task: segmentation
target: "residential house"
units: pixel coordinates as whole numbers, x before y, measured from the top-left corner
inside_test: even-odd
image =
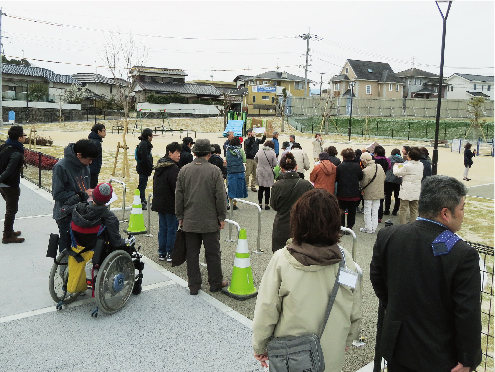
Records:
[[[413,68],[396,73],[397,75],[403,79],[404,85],[404,89],[403,94],[404,98],[422,98],[426,99],[433,98],[438,98],[439,84],[439,75],[415,68]],[[445,91],[448,85],[444,82],[441,93],[441,97],[445,99]]]
[[[247,86],[247,82],[251,79],[253,78],[253,76],[243,75],[239,75],[233,80],[236,84],[238,89],[240,88],[244,88]]]
[[[221,98],[222,92],[211,84],[186,83],[184,78],[188,75],[181,69],[174,69],[136,66],[131,69],[131,73],[133,77],[133,90],[137,103],[147,102],[147,98],[150,94],[163,95],[177,94],[187,99],[188,103],[197,103],[203,100],[217,100]]]
[[[244,96],[243,103],[243,107],[247,107],[255,112],[266,114],[276,114],[276,105],[283,94],[283,90],[285,87],[288,97],[305,97],[305,83],[304,78],[285,72],[273,71],[269,71],[251,78],[247,80],[247,95]],[[308,78],[308,97],[309,95],[309,83],[311,82]]]
[[[99,74],[93,73],[78,73],[71,76],[75,79],[81,84],[81,86],[86,88],[93,93],[104,98],[109,99],[115,96],[117,92],[117,84],[122,85],[127,85],[126,81],[122,79],[118,79],[108,78]]]
[[[445,80],[449,85],[446,99],[470,99],[474,97],[482,97],[494,101],[494,76],[487,76],[455,73]]]
[[[50,70],[44,68],[22,65],[6,64],[2,63],[2,100],[9,100],[13,101],[17,100],[26,101],[26,92],[29,92],[29,86],[35,84],[42,83],[48,85],[48,96],[42,99],[47,102],[60,102],[65,90],[73,84],[79,85],[79,82],[69,75],[63,75],[57,74]]]
[[[188,82],[190,83],[206,85],[211,85],[213,86],[223,93],[227,94],[231,91],[237,89],[237,84],[234,82],[215,81],[203,80],[194,80]]]
[[[353,97],[364,98],[403,98],[403,83],[400,77],[396,75],[388,63],[354,60],[348,59],[339,74],[331,78],[331,96],[335,97],[346,96],[350,96],[351,88],[351,83],[354,83],[353,92]]]

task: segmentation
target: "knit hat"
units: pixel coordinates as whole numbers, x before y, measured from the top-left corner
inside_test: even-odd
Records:
[[[319,160],[321,161],[326,160],[330,160],[330,156],[327,152],[323,152],[319,154]]]
[[[109,202],[112,196],[113,190],[111,184],[107,183],[100,183],[94,188],[93,193],[93,199],[96,203],[101,205],[105,204]]]
[[[364,166],[366,166],[371,163],[373,159],[371,154],[366,152],[367,153],[363,153],[360,158]]]

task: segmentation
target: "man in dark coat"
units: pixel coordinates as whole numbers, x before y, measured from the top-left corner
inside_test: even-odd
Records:
[[[102,163],[102,145],[103,139],[106,135],[106,130],[104,124],[98,123],[93,126],[89,135],[88,134],[88,139],[93,140],[98,150],[98,155],[92,162],[89,166],[90,170],[90,188],[94,189],[98,183],[98,177],[101,169]]]
[[[151,142],[153,138],[153,131],[149,128],[145,128],[142,133],[138,138],[140,142],[137,147],[136,152],[136,170],[139,176],[138,188],[140,192],[140,197],[143,211],[147,209],[147,203],[145,195],[145,191],[147,186],[149,176],[152,174],[153,169],[152,146]]]
[[[423,165],[423,174],[422,181],[427,177],[431,176],[432,174],[432,170],[431,163],[428,159],[429,152],[428,151],[425,147],[420,147],[421,156],[420,160]]]
[[[21,169],[24,163],[24,150],[23,146],[26,136],[23,130],[23,126],[15,125],[8,130],[8,138],[5,144],[0,147],[0,193],[6,203],[6,208],[2,243],[6,244],[11,243],[21,243],[26,239],[17,237],[21,235],[21,231],[14,231],[13,227],[16,214],[18,210],[18,203],[20,195],[20,175]]]
[[[179,169],[193,161],[193,156],[191,150],[194,144],[195,143],[191,137],[184,137],[181,151],[180,156],[180,160],[178,161],[178,165]]]
[[[481,321],[479,256],[475,250],[455,234],[461,227],[463,220],[466,188],[460,181],[448,176],[430,176],[423,181],[419,204],[419,217],[415,222],[386,228],[379,231],[374,247],[370,270],[370,278],[375,292],[382,304],[386,308],[380,342],[380,355],[388,361],[388,372],[405,371],[466,372],[475,370],[481,361]]]
[[[159,217],[158,252],[160,261],[166,260],[169,262],[173,261],[171,255],[174,247],[176,234],[178,226],[178,221],[175,214],[175,193],[177,178],[179,171],[178,163],[181,155],[182,146],[177,142],[173,142],[166,146],[166,155],[159,160],[156,166],[153,181],[153,199],[152,210],[158,212]]]
[[[251,189],[253,192],[257,192],[256,185],[256,174],[257,164],[254,159],[259,149],[259,145],[264,143],[266,139],[266,131],[261,139],[257,139],[252,129],[247,129],[247,138],[244,143],[244,147],[246,156],[245,183],[249,188],[249,179],[251,175]]]

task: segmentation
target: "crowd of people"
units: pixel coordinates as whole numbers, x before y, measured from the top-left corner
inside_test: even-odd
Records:
[[[245,141],[229,132],[222,149],[208,140],[185,137],[181,143],[171,142],[166,146],[165,155],[153,165],[152,150],[153,131],[147,128],[142,131],[135,155],[142,206],[157,212],[159,217],[158,252],[160,261],[171,262],[177,229],[182,229],[185,235],[188,287],[191,295],[197,295],[203,284],[199,262],[200,249],[204,246],[210,292],[216,292],[229,285],[222,273],[220,237],[229,208],[238,209],[234,199],[247,198],[249,189],[257,194],[260,209],[276,211],[272,231],[272,256],[261,281],[254,314],[252,343],[255,357],[265,367],[270,360],[270,342],[273,338],[311,334],[318,335],[327,371],[341,371],[345,353],[359,334],[362,311],[362,271],[347,251],[338,245],[342,235],[341,227],[354,228],[357,212],[364,211],[364,225],[360,232],[377,235],[370,267],[370,278],[376,295],[386,310],[380,342],[380,353],[387,360],[389,372],[434,370],[460,372],[474,370],[481,360],[481,327],[479,293],[480,277],[477,252],[455,234],[462,225],[467,187],[452,177],[431,175],[431,162],[426,148],[410,147],[394,148],[387,158],[384,147],[376,144],[365,149],[344,148],[339,155],[334,146],[323,147],[321,136],[316,134],[313,144],[314,167],[307,180],[306,173],[310,168],[308,155],[292,134],[280,147],[277,132],[267,141],[265,133],[259,138],[249,129]],[[88,138],[69,144],[64,151],[64,157],[54,166],[52,179],[53,215],[59,229],[59,251],[86,243],[83,230],[72,231],[76,226],[93,231],[98,226],[110,244],[117,247],[125,244],[119,233],[118,219],[105,205],[111,198],[112,188],[109,183],[97,183],[102,161],[101,144],[106,135],[105,126],[96,123]],[[6,143],[0,150],[0,193],[7,203],[2,243],[19,243],[23,240],[13,226],[19,195],[19,175],[23,160],[24,131],[21,126],[12,126]],[[399,215],[399,225],[379,230],[383,215]],[[464,152],[465,181],[475,153],[468,143]],[[146,206],[145,189],[153,173],[153,204]]]

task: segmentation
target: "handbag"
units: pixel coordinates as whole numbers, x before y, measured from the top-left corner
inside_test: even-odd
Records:
[[[320,335],[312,334],[297,336],[288,336],[271,338],[267,346],[269,369],[270,372],[288,372],[293,371],[316,372],[323,372],[325,368],[324,358],[320,343],[320,338],[323,333],[336,297],[339,286],[339,278],[340,272],[344,267],[344,257],[339,264],[339,268],[326,310],[324,321]]]
[[[186,260],[186,242],[185,233],[183,230],[181,225],[180,225],[177,231],[176,236],[174,247],[174,249],[172,253],[172,267],[179,266],[183,264]]]

